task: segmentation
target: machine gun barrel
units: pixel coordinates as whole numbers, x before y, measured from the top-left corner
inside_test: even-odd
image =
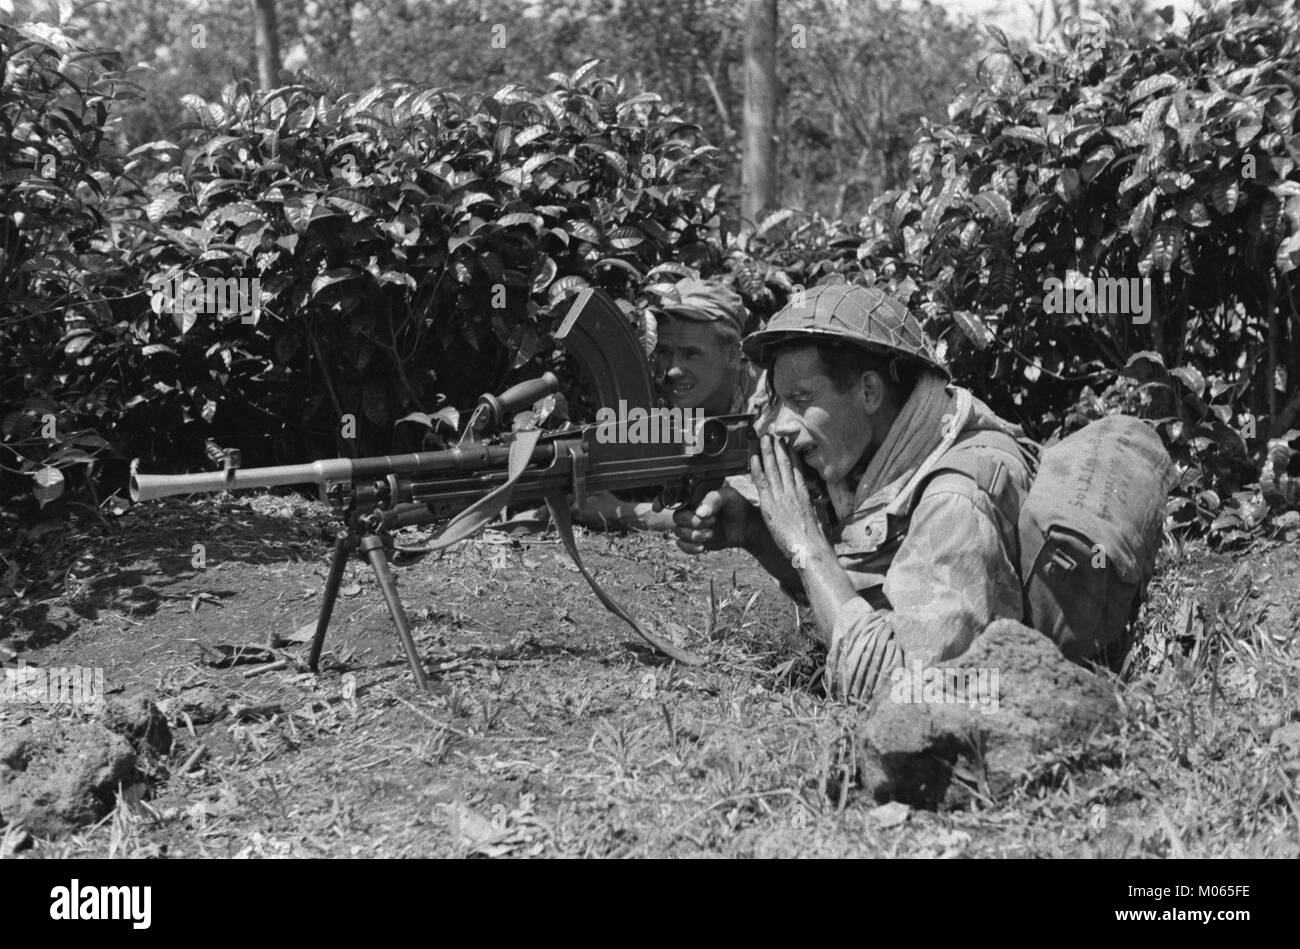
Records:
[[[133,501],[146,501],[173,495],[254,489],[281,486],[318,484],[323,494],[330,484],[363,482],[403,474],[433,475],[482,470],[506,466],[509,450],[507,446],[470,443],[447,450],[352,459],[326,459],[304,464],[171,475],[143,474],[133,470],[130,479],[130,495]],[[534,462],[545,462],[554,457],[554,446],[543,444],[534,453]]]

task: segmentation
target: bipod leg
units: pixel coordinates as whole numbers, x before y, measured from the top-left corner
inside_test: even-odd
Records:
[[[334,552],[324,592],[316,630],[312,641],[309,659],[309,670],[314,673],[318,672],[318,665],[326,633],[337,597],[348,556],[357,547],[358,539],[351,531],[344,529],[336,533]]]
[[[360,540],[361,552],[370,563],[385,599],[408,659],[418,688],[422,690],[427,690],[427,679],[410,630],[409,624],[387,561],[384,538],[377,534],[368,534]]]

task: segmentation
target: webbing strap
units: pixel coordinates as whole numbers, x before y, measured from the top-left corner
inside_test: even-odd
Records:
[[[542,433],[539,429],[519,432],[509,449],[506,481],[454,517],[428,545],[419,549],[423,552],[434,552],[451,546],[477,533],[500,514],[508,504],[516,483],[531,460],[534,449]]]
[[[546,501],[553,521],[564,545],[575,565],[605,608],[628,624],[636,634],[657,650],[673,659],[686,665],[701,665],[705,660],[681,649],[643,628],[633,617],[629,615],[619,602],[606,593],[584,566],[574,539],[567,499],[563,494],[548,495]]]
[[[432,541],[420,548],[410,548],[411,552],[432,552],[444,549],[464,540],[481,530],[507,507],[516,484],[529,463],[542,432],[538,430],[518,432],[509,452],[506,481],[452,519]],[[566,550],[593,592],[605,608],[628,624],[638,636],[660,652],[685,665],[701,665],[703,659],[683,650],[642,627],[615,599],[605,592],[583,564],[574,537],[566,495],[557,493],[548,496],[546,500],[551,516]]]

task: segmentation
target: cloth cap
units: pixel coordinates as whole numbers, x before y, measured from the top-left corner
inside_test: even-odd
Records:
[[[664,302],[662,309],[671,316],[702,322],[722,322],[733,327],[738,334],[743,332],[746,312],[740,296],[729,288],[716,282],[692,278],[685,278],[676,284],[680,302]]]

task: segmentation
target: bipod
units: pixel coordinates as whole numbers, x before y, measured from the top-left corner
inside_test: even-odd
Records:
[[[354,551],[359,550],[363,560],[370,564],[385,599],[388,610],[407,656],[417,687],[422,690],[427,689],[427,678],[413,639],[410,628],[387,558],[387,551],[393,547],[391,537],[374,531],[360,534],[350,529],[342,529],[336,534],[334,552],[309,657],[309,669],[314,673],[318,672],[318,663],[348,557]]]

